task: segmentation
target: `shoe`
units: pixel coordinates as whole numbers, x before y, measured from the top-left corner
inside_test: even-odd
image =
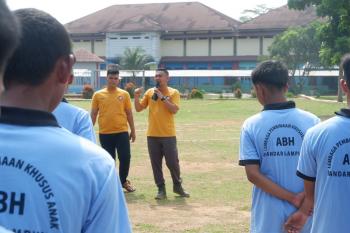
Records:
[[[180,195],[182,197],[188,197],[186,198],[190,197],[190,194],[186,192],[183,188],[181,184],[176,184],[178,185],[174,185],[173,188],[173,192]]]
[[[157,200],[162,200],[167,198],[166,193],[166,189],[164,184],[159,186],[158,187],[158,192],[155,198]]]
[[[133,192],[137,190],[132,186],[130,181],[128,180],[127,180],[123,183],[122,187],[128,192]]]

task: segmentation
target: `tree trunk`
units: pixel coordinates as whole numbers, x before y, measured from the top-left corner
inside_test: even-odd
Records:
[[[343,79],[343,69],[341,65],[339,68],[338,83],[338,96],[337,101],[339,102],[343,102],[343,95],[340,85],[340,80]]]

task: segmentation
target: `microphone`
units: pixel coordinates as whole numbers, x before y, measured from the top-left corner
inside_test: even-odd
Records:
[[[152,96],[152,100],[157,101],[158,97],[158,95],[154,92]],[[156,86],[154,87],[159,88],[160,87],[160,83],[158,82],[156,82]]]

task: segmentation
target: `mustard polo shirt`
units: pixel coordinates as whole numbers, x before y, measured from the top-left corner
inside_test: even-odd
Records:
[[[92,109],[94,110],[98,109],[98,114],[99,134],[107,134],[124,132],[128,132],[128,124],[127,119],[126,110],[131,110],[131,101],[130,96],[128,92],[118,88],[112,91],[109,91],[105,88],[101,90],[94,93],[92,100]]]
[[[145,92],[144,96],[140,102],[140,103],[144,108],[149,107],[148,128],[147,132],[147,136],[156,137],[169,137],[176,136],[175,126],[174,119],[174,114],[169,111],[166,107],[164,102],[162,102],[159,97],[156,101],[152,100],[152,96],[154,92],[154,88],[150,88]],[[180,100],[180,96],[179,91],[175,89],[168,86],[165,93],[162,92],[163,95],[169,97],[169,100],[174,104],[179,107]]]

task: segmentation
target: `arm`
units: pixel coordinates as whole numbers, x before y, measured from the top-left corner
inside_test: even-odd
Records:
[[[90,117],[88,113],[84,111],[76,125],[76,132],[74,132],[74,133],[87,139],[95,143],[96,143],[96,138],[94,129],[91,118]]]
[[[133,110],[129,109],[127,111],[126,109],[127,120],[131,131],[130,134],[129,139],[130,137],[131,142],[134,142],[136,138],[136,135],[135,130],[133,116],[132,111]]]
[[[139,98],[143,90],[142,86],[141,88],[139,88],[135,89],[134,94],[134,104],[136,112],[139,112],[143,110],[144,108],[140,103],[140,102]]]
[[[171,112],[171,113],[176,114],[179,109],[179,107],[175,104],[170,101],[170,99],[166,98],[164,99],[166,100],[162,100],[162,101],[167,109]],[[164,96],[165,97],[158,89],[154,89],[155,93],[157,93],[158,96],[161,100]]]
[[[287,232],[297,233],[301,231],[307,220],[309,216],[311,216],[313,212],[314,201],[314,197],[315,183],[312,181],[304,180],[305,198],[299,210],[298,210],[290,216],[287,220],[285,224],[285,228]]]
[[[91,109],[91,113],[90,113],[93,126],[95,125],[96,121],[96,120],[98,113],[99,110],[97,109]]]
[[[259,165],[255,164],[250,164],[252,165],[246,165],[245,168],[248,180],[255,185],[261,189],[265,192],[270,194],[282,200],[288,201],[288,202],[297,207],[299,207],[304,197],[304,194],[302,193],[295,194],[281,187],[269,179],[260,172],[260,168]]]

